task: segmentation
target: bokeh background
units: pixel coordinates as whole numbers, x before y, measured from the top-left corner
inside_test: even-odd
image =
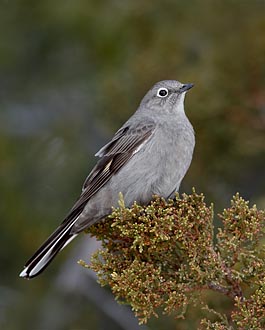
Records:
[[[188,193],[194,185],[198,192],[204,192],[208,202],[214,202],[217,211],[227,206],[233,194],[238,191],[247,199],[264,209],[265,202],[265,0],[179,1],[175,0],[153,1],[115,0],[111,1],[57,0],[0,0],[0,222],[0,328],[4,330],[27,330],[141,329],[127,307],[117,305],[109,291],[100,288],[93,275],[75,263],[80,258],[87,260],[96,243],[84,235],[71,244],[39,278],[31,281],[22,280],[17,276],[26,260],[65,216],[79,194],[82,183],[95,161],[94,154],[135,110],[146,91],[157,81],[165,79],[176,79],[182,82],[192,82],[196,85],[186,96],[186,111],[195,129],[197,142],[192,165],[180,189]],[[196,329],[200,315],[199,311],[191,310],[187,321],[162,316],[158,319],[151,319],[148,329]],[[229,302],[216,295],[213,303],[230,308]]]

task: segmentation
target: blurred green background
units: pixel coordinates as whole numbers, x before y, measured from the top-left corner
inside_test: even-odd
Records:
[[[95,161],[94,154],[135,110],[146,91],[157,81],[165,79],[176,79],[182,82],[192,82],[196,85],[186,96],[186,112],[196,131],[196,148],[192,165],[180,189],[189,193],[193,187],[206,194],[208,202],[214,202],[217,211],[227,206],[233,194],[238,191],[244,197],[264,209],[265,203],[265,9],[265,0],[179,1],[132,1],[124,0],[102,1],[0,0],[0,185],[1,189],[0,214],[0,266],[0,330],[27,330],[139,329],[138,325],[126,307],[117,307],[108,291],[101,289],[89,273],[75,263],[80,257],[89,258],[88,236],[84,235],[71,244],[41,276],[29,282],[17,277],[26,260],[53,230],[66,214],[79,194],[82,183]],[[149,329],[196,329],[200,315],[199,311],[191,310],[186,321],[165,317],[150,320]],[[214,303],[229,309],[229,301],[215,295]]]

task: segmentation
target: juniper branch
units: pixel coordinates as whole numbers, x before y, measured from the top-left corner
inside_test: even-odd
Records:
[[[98,273],[100,285],[109,285],[117,299],[129,303],[141,322],[146,322],[153,315],[157,316],[157,308],[162,308],[166,314],[174,313],[180,316],[184,315],[187,305],[195,305],[203,299],[202,292],[206,289],[218,292],[229,297],[234,301],[235,307],[230,316],[231,324],[221,329],[248,329],[252,321],[254,329],[259,329],[265,326],[265,307],[256,301],[265,301],[265,292],[264,283],[265,275],[264,249],[261,242],[264,238],[265,230],[265,218],[264,211],[259,211],[254,204],[253,208],[237,194],[231,201],[231,207],[225,210],[219,216],[223,223],[223,228],[218,230],[217,243],[214,245],[213,206],[205,203],[203,194],[196,194],[195,189],[191,195],[183,194],[181,198],[178,194],[175,200],[166,201],[162,198],[156,197],[150,204],[145,207],[135,204],[130,208],[126,208],[122,199],[118,208],[103,222],[95,225],[90,229],[90,233],[102,241],[103,249],[97,252],[92,259],[90,267]],[[251,319],[246,321],[247,306],[256,312],[257,317],[251,314]],[[208,327],[211,321],[201,322]]]

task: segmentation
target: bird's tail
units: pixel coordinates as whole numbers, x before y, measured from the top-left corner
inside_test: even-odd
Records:
[[[71,233],[71,230],[75,222],[76,221],[71,221],[70,223],[64,222],[61,224],[41,246],[35,253],[27,262],[23,270],[20,274],[20,278],[21,277],[29,279],[34,277],[41,273],[49,264],[57,254],[61,250],[68,244],[69,244],[71,240],[75,238],[76,234]]]

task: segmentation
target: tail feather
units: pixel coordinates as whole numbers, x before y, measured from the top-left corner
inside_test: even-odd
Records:
[[[20,277],[28,278],[29,279],[34,277],[41,273],[49,264],[54,258],[60,250],[61,250],[75,238],[76,234],[71,233],[71,230],[74,224],[77,219],[68,223],[64,223],[59,227],[57,229],[42,245],[28,261],[25,266],[23,271],[20,273]]]

